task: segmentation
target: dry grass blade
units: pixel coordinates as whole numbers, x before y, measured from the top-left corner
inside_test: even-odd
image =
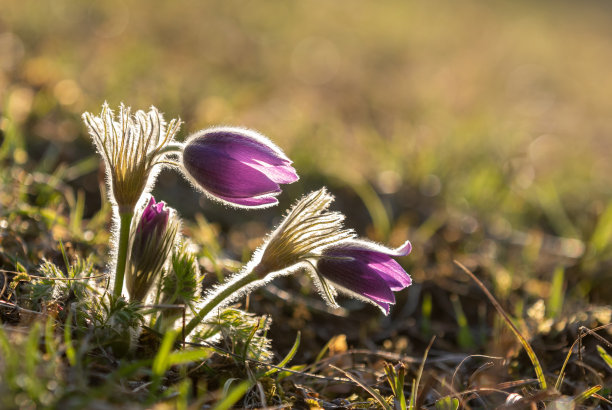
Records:
[[[486,355],[480,355],[477,354],[473,355],[469,355],[464,358],[456,367],[454,371],[451,379],[450,386],[454,388],[455,384],[455,379],[461,366],[468,360],[474,358],[484,358],[492,360],[496,360],[500,361],[503,360],[503,357],[498,357]]]
[[[418,388],[428,354],[432,346],[435,339],[435,334],[431,340],[424,353],[423,358],[420,365],[416,380],[413,385],[412,392],[409,403],[409,409],[414,410],[416,407]]]
[[[612,326],[612,323],[604,325],[600,326],[593,329],[589,329],[583,326],[580,327],[580,334],[576,340],[572,344],[569,350],[565,360],[559,373],[559,375],[555,384],[555,389],[559,390],[563,381],[565,370],[571,356],[576,345],[581,342],[586,335],[590,335],[594,336],[599,340],[603,340],[606,344],[610,343],[597,334],[596,331]]]
[[[350,373],[342,369],[337,367],[330,364],[329,366],[345,375],[348,378],[357,384],[369,393],[384,409],[388,410],[392,410],[392,409],[382,396],[370,387],[356,377]]]
[[[526,351],[534,367],[534,370],[542,390],[546,390],[547,386],[542,367],[533,349],[525,337],[520,332],[495,298],[486,287],[473,273],[457,260],[452,261],[474,280],[479,287],[480,287],[515,335],[519,340]]]
[[[594,393],[593,392],[592,397],[602,401],[610,405],[612,405],[612,401],[611,401],[604,397],[596,393]]]

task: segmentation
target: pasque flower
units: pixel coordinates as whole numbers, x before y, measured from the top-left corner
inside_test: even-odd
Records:
[[[114,205],[115,223],[120,228],[115,231],[118,235],[113,239],[114,267],[115,272],[113,293],[115,297],[120,297],[123,288],[131,222],[135,208],[142,197],[151,187],[163,163],[171,162],[168,155],[181,148],[173,140],[180,127],[181,121],[175,118],[167,125],[162,115],[154,106],[147,112],[140,110],[132,115],[130,108],[121,104],[117,118],[105,101],[99,117],[87,112],[83,114],[83,119],[98,151],[105,161],[109,198]]]
[[[178,118],[172,120],[167,125],[162,115],[154,106],[147,112],[140,110],[132,115],[130,107],[120,105],[117,118],[105,101],[99,117],[87,112],[83,114],[83,119],[96,146],[106,165],[107,178],[111,199],[118,205],[120,213],[127,212],[133,212],[135,206],[143,194],[151,185],[160,166],[166,159],[166,148],[173,143],[174,137],[180,127],[181,122]]]
[[[126,268],[131,222],[135,208],[143,196],[150,190],[158,172],[165,165],[180,169],[191,182],[210,196],[224,203],[238,207],[267,207],[277,203],[276,195],[281,192],[279,184],[294,183],[299,178],[290,161],[279,148],[265,137],[254,131],[240,128],[224,127],[212,128],[195,133],[184,144],[174,142],[174,138],[180,127],[181,121],[174,118],[168,125],[154,106],[148,112],[138,111],[132,116],[130,108],[121,104],[117,118],[105,102],[99,116],[86,112],[83,117],[98,151],[105,161],[109,196],[114,205],[115,221],[119,226],[114,242],[115,272],[113,295],[117,297],[121,296]]]
[[[352,230],[343,228],[342,222],[346,217],[340,213],[327,210],[335,198],[324,188],[323,188],[306,195],[297,202],[289,211],[278,227],[269,235],[264,244],[257,252],[252,261],[258,264],[252,269],[261,276],[274,272],[282,271],[305,262],[309,263],[326,247],[350,238],[355,238],[355,234]]]
[[[411,250],[411,245],[408,241],[398,248],[394,250],[375,243],[358,239],[352,239],[326,247],[322,252],[317,261],[316,268],[320,280],[331,282],[332,286],[342,292],[357,298],[378,305],[388,315],[390,304],[395,303],[394,291],[401,290],[411,285],[411,278],[392,257],[407,256]]]
[[[182,154],[182,166],[185,174],[193,184],[215,199],[232,206],[257,208],[271,206],[278,203],[276,197],[281,191],[279,184],[288,184],[298,180],[298,175],[291,165],[292,161],[287,158],[280,148],[259,133],[248,129],[229,127],[218,127],[200,131],[189,137],[184,146]]]
[[[393,292],[403,289],[411,284],[411,278],[393,258],[410,254],[411,244],[407,242],[399,248],[394,250],[372,242],[356,238],[354,231],[343,227],[344,214],[327,210],[334,198],[324,187],[302,197],[289,211],[281,223],[268,237],[242,271],[208,293],[199,310],[186,326],[184,331],[187,336],[210,314],[256,288],[264,285],[278,275],[294,273],[301,269],[306,270],[313,278],[323,298],[332,306],[337,307],[334,297],[338,291],[379,306],[386,315],[395,300]]]
[[[160,275],[166,264],[173,249],[179,226],[179,220],[175,213],[165,206],[164,202],[157,203],[152,196],[147,205],[136,218],[130,237],[130,248],[126,276],[126,287],[132,301],[144,301],[150,289]]]
[[[325,247],[355,237],[354,231],[343,228],[344,215],[327,210],[334,198],[326,189],[322,188],[306,195],[298,201],[288,212],[281,223],[268,237],[243,270],[235,275],[223,284],[209,291],[199,311],[187,325],[185,329],[185,335],[189,333],[212,312],[216,311],[257,287],[262,286],[278,275],[292,273],[300,268],[309,267],[311,272],[314,268],[312,260],[317,257]]]

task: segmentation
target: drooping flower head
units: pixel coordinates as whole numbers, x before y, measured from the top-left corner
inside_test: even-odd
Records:
[[[271,234],[254,258],[258,263],[254,269],[260,276],[267,273],[280,271],[304,262],[308,262],[326,247],[356,236],[352,230],[343,228],[342,223],[345,217],[342,213],[328,211],[329,206],[335,198],[323,188],[303,197],[291,208],[281,223]]]
[[[251,260],[241,271],[217,287],[209,289],[197,312],[185,328],[185,334],[189,334],[208,317],[252,290],[268,282],[278,275],[291,273],[301,268],[312,265],[312,259],[317,257],[324,248],[355,236],[354,232],[343,228],[342,223],[345,215],[327,210],[334,198],[323,188],[303,197],[291,208],[281,223],[266,239],[263,245],[256,251]]]
[[[281,191],[279,184],[286,184],[296,182],[299,178],[289,159],[278,147],[265,137],[252,130],[230,127],[218,127],[197,132],[187,139],[182,152],[182,162],[184,173],[194,185],[215,199],[232,206],[255,208],[268,207],[278,203],[276,197]]]
[[[390,304],[395,304],[394,291],[399,291],[411,285],[411,278],[399,264],[392,258],[409,255],[412,246],[408,241],[395,250],[368,241],[357,239],[351,239],[341,243],[332,245],[324,249],[317,261],[316,269],[323,281],[330,281],[333,287],[346,294],[379,306],[385,314],[389,313]],[[333,297],[329,302],[335,304]]]
[[[150,289],[162,272],[172,252],[180,224],[175,212],[165,206],[164,202],[156,203],[152,196],[147,205],[140,213],[136,215],[130,236],[130,246],[126,276],[126,287],[132,301],[144,301]]]
[[[181,123],[180,119],[174,119],[167,125],[162,115],[153,105],[147,113],[141,110],[132,115],[130,107],[120,105],[117,118],[105,101],[99,117],[87,112],[83,114],[83,119],[96,146],[98,151],[105,161],[110,197],[119,207],[120,212],[132,212],[142,195],[149,188],[166,156],[165,148],[172,143]]]

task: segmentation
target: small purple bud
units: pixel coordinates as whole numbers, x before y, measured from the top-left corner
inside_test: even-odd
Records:
[[[388,315],[390,304],[395,303],[394,291],[398,291],[411,285],[411,278],[392,257],[407,256],[411,250],[411,245],[408,241],[398,249],[393,250],[374,243],[362,240],[349,240],[342,243],[330,246],[324,249],[317,263],[317,270],[324,279],[328,280],[336,287],[348,294],[377,305]]]
[[[197,132],[187,140],[183,150],[182,159],[185,174],[195,185],[214,198],[222,202],[233,206],[257,208],[271,206],[278,203],[276,197],[281,191],[279,184],[290,184],[299,179],[290,159],[286,157],[282,150],[265,137],[254,131],[240,128],[218,127]]]
[[[131,243],[126,274],[126,287],[132,301],[144,301],[149,291],[163,270],[172,251],[179,226],[178,218],[166,207],[164,202],[156,203],[152,196],[147,205],[137,217],[137,225],[131,229]]]
[[[160,237],[162,236],[166,229],[170,213],[168,209],[164,209],[166,204],[162,201],[156,204],[154,197],[152,195],[149,202],[145,208],[139,221],[136,229],[132,251],[132,258],[141,258],[140,254],[145,247],[147,242],[150,241],[153,235]]]

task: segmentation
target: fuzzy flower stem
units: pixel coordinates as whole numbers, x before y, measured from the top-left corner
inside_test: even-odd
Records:
[[[120,225],[118,246],[117,253],[117,258],[115,278],[113,293],[114,297],[120,297],[122,293],[129,243],[129,238],[131,222],[133,215],[133,211],[129,211],[125,212],[120,212]]]
[[[218,308],[232,302],[235,296],[236,295],[243,295],[242,289],[248,287],[254,282],[259,280],[263,277],[257,275],[257,266],[255,269],[251,270],[237,276],[226,284],[222,285],[207,297],[207,301],[205,304],[189,322],[185,327],[184,334],[186,336],[190,334],[194,330],[196,326],[204,320],[206,316],[216,308]]]
[[[168,144],[162,148],[156,153],[155,154],[159,156],[160,155],[168,153],[173,153],[180,152],[184,149],[185,143],[173,142]],[[150,153],[149,156],[151,156]]]

